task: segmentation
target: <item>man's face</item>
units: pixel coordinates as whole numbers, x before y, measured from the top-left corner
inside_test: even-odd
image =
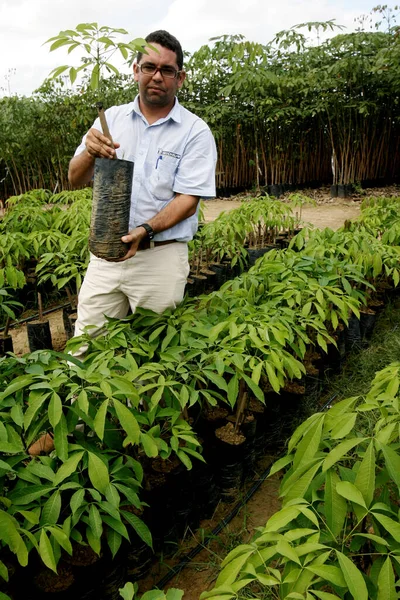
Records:
[[[134,79],[138,82],[139,86],[140,101],[150,107],[162,107],[173,106],[175,96],[177,91],[182,85],[185,78],[185,73],[181,72],[175,78],[167,78],[157,71],[152,75],[147,75],[140,70],[140,65],[150,65],[158,68],[167,67],[172,68],[178,71],[175,52],[171,51],[156,43],[150,43],[153,47],[157,48],[158,52],[147,48],[148,54],[143,54],[139,65],[134,63]]]

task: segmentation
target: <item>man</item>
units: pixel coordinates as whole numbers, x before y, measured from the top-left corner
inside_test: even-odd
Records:
[[[92,325],[91,334],[97,335],[106,321],[105,317],[125,318],[130,305],[133,313],[138,306],[160,312],[181,302],[189,269],[187,242],[191,240],[197,229],[199,199],[215,197],[215,177],[216,149],[214,139],[207,125],[198,117],[181,106],[175,96],[185,79],[182,48],[177,39],[166,31],[159,30],[147,35],[147,53],[139,53],[133,67],[135,80],[139,87],[139,94],[131,104],[112,107],[106,111],[106,118],[115,146],[103,135],[99,119],[84,137],[69,165],[69,180],[74,187],[87,183],[93,178],[95,157],[111,158],[115,156],[134,161],[129,233],[121,239],[131,245],[126,255],[120,262],[111,262],[92,256],[79,296],[78,314],[74,335],[81,335],[85,326]]]

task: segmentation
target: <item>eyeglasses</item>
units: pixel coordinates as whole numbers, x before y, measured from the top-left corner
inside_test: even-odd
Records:
[[[172,67],[168,66],[163,67],[159,68],[154,65],[150,63],[145,63],[138,66],[143,74],[148,75],[155,75],[158,71],[164,78],[168,78],[172,79],[177,77],[181,72]]]

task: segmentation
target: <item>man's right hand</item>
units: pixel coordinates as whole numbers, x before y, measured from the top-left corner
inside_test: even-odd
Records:
[[[116,157],[116,149],[120,147],[120,143],[114,142],[114,149],[110,140],[99,131],[93,128],[88,131],[86,138],[86,149],[89,155],[93,157],[106,158],[112,159]]]

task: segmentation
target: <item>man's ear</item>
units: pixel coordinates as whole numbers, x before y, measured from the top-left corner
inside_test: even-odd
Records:
[[[186,73],[185,71],[181,71],[179,75],[178,84],[178,88],[181,88],[185,79],[186,79]]]
[[[137,62],[133,63],[133,69],[134,79],[137,83],[138,79],[139,73],[139,68]]]

